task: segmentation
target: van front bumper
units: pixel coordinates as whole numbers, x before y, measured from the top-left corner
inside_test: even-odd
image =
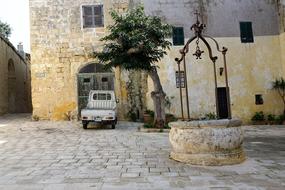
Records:
[[[92,123],[107,124],[105,125],[112,124],[117,124],[117,118],[109,116],[107,116],[102,118],[100,117],[95,117],[95,118],[91,120],[92,119],[86,119],[82,118],[82,124],[87,124],[92,122]]]

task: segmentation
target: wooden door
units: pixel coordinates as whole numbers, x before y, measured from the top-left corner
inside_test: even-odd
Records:
[[[89,92],[92,90],[114,90],[114,74],[112,73],[81,73],[83,74],[78,74],[77,81],[78,79],[78,112],[80,116],[80,110],[86,107],[88,102]]]
[[[221,119],[225,119],[228,118],[229,112],[228,114],[227,94],[226,87],[221,87],[217,89],[217,93],[218,103],[219,117],[217,118]]]

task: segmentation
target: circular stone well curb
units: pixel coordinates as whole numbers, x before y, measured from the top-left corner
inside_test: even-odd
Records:
[[[196,165],[208,165],[213,166],[226,165],[230,165],[242,163],[245,159],[245,155],[242,147],[243,141],[243,132],[241,127],[242,121],[234,119],[230,120],[219,120],[197,121],[184,122],[180,121],[176,122],[173,122],[169,124],[171,128],[169,136],[170,142],[172,146],[172,151],[170,157],[175,160],[185,163]]]

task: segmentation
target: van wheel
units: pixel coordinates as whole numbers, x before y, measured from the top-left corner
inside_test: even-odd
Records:
[[[115,124],[112,124],[112,129],[115,129]]]
[[[83,123],[83,129],[87,129],[88,123]]]

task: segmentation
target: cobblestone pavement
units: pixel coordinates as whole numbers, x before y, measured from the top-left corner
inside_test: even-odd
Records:
[[[93,189],[113,189],[132,190],[139,189],[164,190],[169,189],[173,190],[184,189],[242,189],[285,189],[285,126],[271,126],[245,127],[245,147],[248,157],[247,161],[240,165],[219,167],[201,167],[182,164],[169,159],[170,146],[168,140],[168,133],[149,134],[137,132],[136,124],[124,122],[119,124],[115,130],[104,128],[83,130],[80,124],[75,122],[31,122],[28,115],[8,115],[0,118],[0,190],[13,189],[17,190],[34,189],[54,190],[61,189],[71,190],[76,189],[84,190]]]

